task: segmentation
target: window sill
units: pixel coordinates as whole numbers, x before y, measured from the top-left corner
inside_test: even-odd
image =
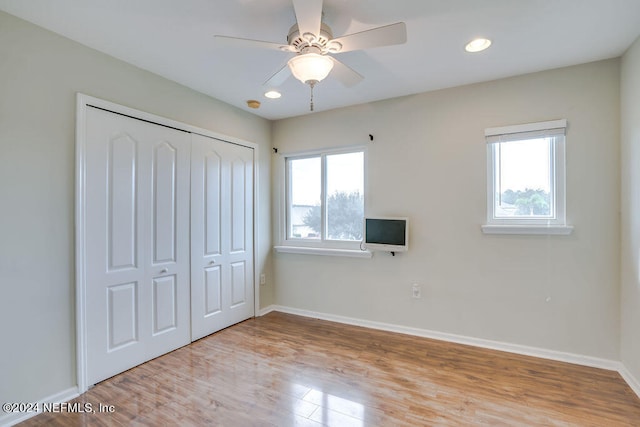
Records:
[[[372,252],[367,250],[341,249],[311,247],[289,246],[274,246],[274,250],[279,253],[302,254],[311,255],[334,256],[364,258],[372,258]]]
[[[521,235],[567,235],[571,234],[573,230],[573,226],[539,225],[504,225],[493,224],[489,225],[482,225],[482,232],[485,234],[498,234]]]

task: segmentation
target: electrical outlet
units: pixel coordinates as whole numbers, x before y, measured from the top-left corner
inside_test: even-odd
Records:
[[[421,298],[421,288],[419,284],[413,284],[412,287],[412,298],[418,299]]]
[[[260,285],[265,285],[266,283],[266,275],[263,273],[261,273],[260,276]]]

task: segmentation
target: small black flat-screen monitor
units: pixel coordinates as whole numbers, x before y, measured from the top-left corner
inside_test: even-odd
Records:
[[[366,249],[394,252],[399,251],[408,251],[408,222],[407,218],[382,218],[366,217],[364,221],[364,245]]]

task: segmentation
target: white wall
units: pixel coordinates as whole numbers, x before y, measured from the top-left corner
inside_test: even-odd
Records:
[[[355,144],[369,145],[366,209],[369,214],[406,216],[410,217],[410,251],[395,257],[379,252],[371,259],[359,259],[287,254],[274,254],[277,304],[305,310],[481,338],[615,360],[619,360],[619,256],[620,252],[619,221],[619,60],[611,60],[384,101],[279,121],[273,127],[273,144],[282,152]],[[482,235],[480,228],[486,217],[486,148],[482,131],[487,127],[567,118],[567,199],[568,221],[576,227],[571,236],[508,236]],[[422,284],[423,298],[418,300],[410,298],[411,283]],[[321,102],[322,84],[316,87],[317,102]],[[369,144],[369,132],[376,138]]]
[[[0,355],[0,402],[32,402],[76,385],[75,349],[74,204],[75,95],[80,92],[259,144],[260,148],[260,208],[258,226],[261,231],[256,267],[268,271],[271,227],[270,212],[270,122],[53,34],[0,11],[0,323],[3,327]],[[272,302],[272,291],[265,287],[262,302],[267,305]]]
[[[623,57],[621,75],[621,128],[622,189],[621,193],[622,205],[622,281],[621,314],[621,358],[627,370],[640,382],[640,214],[640,54],[640,39],[638,39]]]

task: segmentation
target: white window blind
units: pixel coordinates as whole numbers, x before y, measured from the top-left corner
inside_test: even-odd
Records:
[[[543,138],[559,135],[565,135],[567,124],[566,118],[560,120],[550,121],[499,127],[489,128],[485,130],[486,143],[494,143],[532,139]]]

